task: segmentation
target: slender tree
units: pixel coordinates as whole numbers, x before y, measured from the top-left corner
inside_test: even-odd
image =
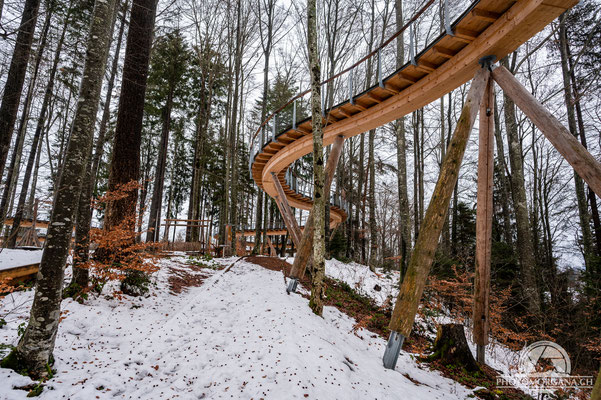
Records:
[[[154,81],[154,90],[164,103],[161,112],[161,136],[158,151],[159,151],[155,173],[152,197],[149,218],[149,227],[146,238],[147,242],[159,240],[161,213],[167,157],[172,119],[172,113],[177,95],[176,91],[181,83],[186,69],[189,54],[183,36],[177,31],[159,39],[153,53],[153,61],[150,76]]]
[[[407,266],[411,249],[411,225],[409,207],[409,202],[407,184],[407,172],[405,126],[405,118],[402,117],[396,121],[396,131],[397,172],[398,197],[399,197],[400,229],[401,236],[399,242],[400,268],[403,274]],[[397,39],[396,65],[399,69],[404,63],[404,36],[402,33]],[[395,8],[396,26],[397,30],[401,29],[403,25],[403,0],[395,0]]]
[[[157,0],[134,0],[132,6],[125,55],[120,99],[113,148],[108,187],[108,191],[114,191],[120,186],[133,181],[137,182],[140,177],[140,149],[145,96],[156,11]],[[110,230],[122,224],[128,217],[135,215],[137,199],[137,190],[132,190],[128,195],[121,199],[113,201],[108,205],[105,223],[105,229]],[[132,231],[136,227],[131,226]]]
[[[325,275],[325,206],[326,200],[324,196],[324,165],[321,90],[321,70],[318,47],[316,0],[307,0],[307,32],[308,48],[311,83],[311,104],[313,139],[313,178],[314,184],[313,207],[314,224],[313,257],[312,287],[309,306],[314,313],[321,316],[323,311],[323,301],[325,297],[324,279]]]
[[[529,311],[534,317],[539,317],[541,309],[540,300],[536,278],[536,261],[534,255],[534,247],[532,241],[531,229],[527,204],[522,151],[522,147],[518,135],[518,129],[514,102],[508,95],[504,93],[504,113],[507,136],[509,157],[511,169],[511,185],[517,232],[517,248],[521,271],[521,279],[522,291],[526,300]],[[500,61],[505,67],[509,67],[509,61],[507,57]]]
[[[7,76],[2,99],[0,106],[0,178],[3,174],[7,157],[17,116],[22,91],[24,82],[36,25],[40,0],[25,0],[21,21],[16,38],[16,42]]]
[[[32,377],[46,377],[50,372],[48,366],[52,361],[52,354],[60,317],[63,277],[72,235],[73,221],[79,197],[72,194],[80,192],[89,151],[92,140],[105,66],[108,53],[110,29],[116,0],[98,0],[95,4],[87,45],[86,59],[79,94],[79,98],[63,168],[56,191],[46,242],[36,282],[34,298],[28,325],[18,345],[2,363],[2,367],[9,367],[19,371],[26,369]]]

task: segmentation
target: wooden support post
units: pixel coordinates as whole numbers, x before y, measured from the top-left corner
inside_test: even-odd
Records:
[[[499,85],[514,101],[519,108],[523,111],[542,132],[558,151],[570,164],[579,175],[600,198],[601,196],[601,165],[561,123],[547,110],[534,97],[505,67],[499,66],[492,70],[492,76]]]
[[[485,363],[485,347],[488,343],[489,319],[490,273],[493,202],[494,146],[494,120],[492,109],[494,102],[493,80],[489,79],[485,94],[480,108],[479,119],[479,145],[478,168],[477,195],[476,234],[475,279],[473,314],[473,335],[476,346],[476,358],[479,363]]]
[[[314,226],[313,221],[313,213],[312,209],[305,223],[300,245],[297,245],[297,252],[290,275],[291,278],[296,279],[301,278],[304,274],[308,262],[312,254]],[[344,136],[338,136],[332,145],[329,157],[326,163],[325,173],[324,196],[329,197],[330,189],[342,150],[344,140]]]
[[[277,257],[277,252],[274,247],[268,235],[267,237],[267,241],[270,251],[270,256],[273,257]]]
[[[299,246],[301,239],[301,233],[300,228],[298,224],[290,206],[287,200],[284,192],[282,187],[276,174],[272,172],[271,174],[277,191],[278,195],[275,200],[279,210],[287,227],[292,239],[297,247]]]
[[[460,167],[471,131],[490,76],[489,70],[482,68],[476,74],[473,80],[463,108],[445,157],[441,166],[441,172],[436,185],[408,265],[408,268],[398,295],[389,326],[391,333],[386,351],[383,358],[385,368],[394,369],[397,361],[400,349],[404,340],[411,332],[419,302],[423,292],[447,213],[451,197],[458,178]]]

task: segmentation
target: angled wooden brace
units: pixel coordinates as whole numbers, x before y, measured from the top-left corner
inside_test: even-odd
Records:
[[[498,66],[492,70],[492,77],[498,84],[512,99],[527,117],[528,116],[579,175],[600,198],[601,196],[601,165],[563,125],[547,110],[543,106],[504,66]]]
[[[445,157],[441,167],[441,172],[433,193],[417,240],[409,262],[407,271],[398,295],[389,326],[391,333],[383,358],[384,368],[394,369],[396,364],[403,341],[411,332],[418,307],[426,282],[444,223],[453,191],[458,178],[460,167],[471,131],[489,80],[490,74],[488,68],[481,68],[476,74],[473,80],[463,108]]]
[[[313,212],[311,211],[306,221],[300,245],[298,249],[290,275],[291,281],[287,292],[294,291],[299,278],[303,276],[308,262],[312,254],[314,226],[313,221]],[[333,144],[326,164],[325,173],[324,195],[328,198],[335,171],[341,154],[344,141],[344,137],[340,135],[335,140]]]

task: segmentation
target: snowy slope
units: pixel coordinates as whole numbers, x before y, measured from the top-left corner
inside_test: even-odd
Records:
[[[323,319],[312,314],[305,299],[297,295],[286,296],[283,275],[243,261],[238,262],[228,272],[216,271],[201,286],[175,296],[167,288],[168,267],[184,268],[179,259],[164,260],[151,296],[140,299],[108,300],[104,297],[92,299],[84,306],[69,300],[64,303],[67,317],[60,326],[55,352],[57,374],[41,395],[42,399],[138,398],[143,399],[179,398],[186,399],[208,398],[275,399],[301,398],[332,399],[465,399],[472,391],[434,371],[422,370],[409,354],[402,353],[396,371],[385,370],[380,363],[386,341],[365,331],[352,333],[353,321],[334,308],[326,307]],[[11,388],[30,381],[8,370],[0,370],[0,399],[24,399],[27,392]],[[15,328],[26,316],[27,307],[21,307],[6,327],[0,330],[0,342],[16,342]],[[6,298],[3,304],[5,308],[30,301],[32,292],[22,292]]]

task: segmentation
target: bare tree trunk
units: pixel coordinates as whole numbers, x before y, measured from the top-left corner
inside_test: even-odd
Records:
[[[126,49],[118,114],[113,147],[113,152],[108,185],[108,191],[115,191],[119,186],[133,181],[138,182],[140,175],[140,149],[145,95],[156,10],[157,0],[133,0]],[[135,214],[138,194],[136,190],[132,190],[128,196],[112,202],[108,205],[105,222],[105,229],[109,230],[119,225],[127,218]]]
[[[565,102],[567,110],[568,122],[568,127],[571,134],[578,139],[578,132],[574,109],[574,100],[572,94],[568,62],[567,47],[567,36],[565,22],[565,13],[560,16],[559,35],[559,41]],[[591,262],[590,258],[594,255],[592,236],[590,225],[590,216],[585,191],[585,186],[581,177],[574,170],[574,182],[581,228],[582,232],[582,241],[585,263],[587,271],[591,271]]]
[[[32,171],[33,170],[37,151],[43,125],[43,120],[38,122],[38,126],[35,132],[31,147],[19,197],[11,231],[7,243],[8,248],[15,248],[17,241],[17,235],[25,210],[25,204],[27,197]],[[50,17],[52,10],[47,11],[42,39],[40,44],[38,56],[35,63],[33,79],[31,84],[35,84],[43,51],[45,47],[46,39],[50,23]],[[45,97],[45,102],[42,106],[41,117],[44,118],[45,114],[52,92],[50,91],[47,98]],[[26,98],[24,112],[27,112],[30,100]],[[25,131],[25,120],[23,120],[21,129]],[[49,82],[48,87],[53,90],[53,82]],[[54,74],[50,78],[54,81]]]
[[[151,203],[149,219],[148,230],[146,237],[147,242],[159,241],[162,201],[166,166],[166,162],[169,139],[169,134],[171,123],[171,113],[173,105],[174,86],[170,86],[166,104],[162,112],[162,125],[161,138],[159,146],[159,152],[153,188],[153,193]]]
[[[43,54],[45,50],[51,18],[54,10],[50,7],[46,13],[40,43],[38,47],[36,58],[34,64],[34,69],[22,110],[22,115],[17,132],[16,142],[7,173],[4,189],[0,206],[0,226],[2,226],[7,211],[6,209],[7,201],[11,193],[16,190],[16,186],[22,154],[23,145],[27,128],[27,120],[29,115],[31,103],[38,76],[39,69]]]
[[[86,170],[79,201],[76,219],[77,223],[75,235],[75,254],[73,266],[73,273],[71,285],[77,284],[80,289],[87,288],[89,281],[89,270],[86,268],[79,268],[78,265],[85,264],[89,258],[90,230],[93,210],[91,208],[91,202],[93,191],[96,185],[98,167],[103,151],[110,112],[111,98],[117,69],[122,38],[127,10],[127,0],[123,3],[121,25],[111,69],[99,132],[96,142],[94,154],[92,155],[92,145],[90,149],[88,164]],[[111,29],[111,34],[114,30],[115,22],[118,13],[115,9]]]
[[[3,174],[6,161],[18,112],[20,100],[28,64],[37,18],[40,0],[25,0],[21,21],[16,39],[16,43],[9,68],[3,93],[2,101],[0,105],[0,178]]]
[[[495,127],[494,131],[497,150],[497,165],[501,170],[500,174],[501,186],[501,194],[503,221],[504,238],[506,243],[513,246],[513,241],[511,223],[509,208],[509,194],[510,190],[509,185],[509,181],[506,174],[508,170],[506,165],[503,140],[502,141],[500,118],[495,95],[494,108],[494,119]]]
[[[79,93],[78,106],[74,117],[72,131],[67,150],[64,167],[59,180],[48,230],[47,240],[36,281],[35,292],[29,323],[17,347],[3,362],[2,366],[19,370],[26,369],[32,377],[46,377],[49,372],[47,366],[52,360],[52,354],[59,322],[64,270],[72,236],[73,219],[79,197],[75,195],[81,191],[82,179],[87,162],[89,147],[92,141],[95,121],[108,52],[111,20],[116,0],[97,1],[94,8],[88,41],[84,71]]]
[[[560,41],[563,46],[565,46],[566,57],[569,65],[569,69],[571,85],[571,91],[573,95],[573,99],[578,123],[578,127],[581,143],[585,149],[588,149],[588,145],[586,135],[580,100],[580,95],[578,91],[578,85],[575,77],[574,70],[570,48],[567,36],[567,32],[564,32],[565,37]],[[588,194],[591,210],[591,215],[595,232],[595,240],[597,255],[601,256],[601,222],[597,202],[597,198],[591,187],[587,185],[588,190]],[[566,30],[565,26],[563,29]]]
[[[536,277],[536,261],[534,257],[534,248],[532,242],[531,230],[528,212],[521,144],[519,140],[515,108],[515,103],[505,92],[504,97],[504,113],[508,144],[508,149],[511,169],[512,195],[516,217],[518,257],[520,262],[522,291],[526,300],[529,312],[535,317],[540,316],[541,309],[539,292]],[[507,57],[500,61],[506,67],[510,66]]]
[[[322,125],[321,102],[321,71],[318,48],[317,19],[316,0],[307,0],[307,9],[308,50],[311,81],[311,100],[313,143],[313,164],[314,184],[313,209],[314,223],[312,287],[309,306],[314,313],[321,316],[323,312],[323,302],[325,295],[324,279],[325,275],[325,230],[324,221],[325,215],[324,178],[323,131]]]
[[[107,140],[106,135],[108,129],[110,117],[110,109],[114,86],[115,81],[118,71],[120,56],[119,58],[125,27],[128,24],[126,20],[129,0],[124,0],[121,8],[122,16],[121,14],[120,24],[114,56],[112,62],[109,81],[107,85],[107,89],[99,131],[95,146],[91,169],[91,174],[92,182],[90,182],[91,188],[89,188],[89,197],[91,197],[93,191],[97,184],[98,176],[98,171],[101,159],[104,153],[104,146]]]

